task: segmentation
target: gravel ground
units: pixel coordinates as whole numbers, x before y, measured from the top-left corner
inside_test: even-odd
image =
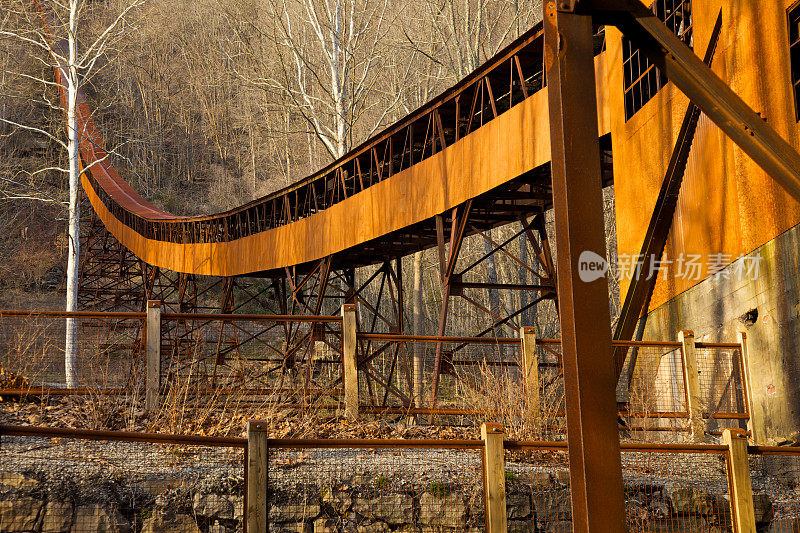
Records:
[[[243,451],[224,448],[194,447],[140,443],[90,441],[55,438],[3,436],[0,440],[0,472],[24,474],[43,483],[47,491],[62,490],[68,486],[74,491],[79,487],[83,497],[93,497],[87,491],[101,500],[110,499],[122,486],[137,492],[159,493],[162,489],[182,486],[197,490],[230,493],[242,492],[244,477]]]

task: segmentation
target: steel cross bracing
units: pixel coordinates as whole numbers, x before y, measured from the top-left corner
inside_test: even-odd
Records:
[[[534,218],[553,202],[558,249],[557,276],[551,271],[548,281],[558,284],[568,431],[573,528],[577,531],[624,531],[625,524],[615,399],[616,378],[608,316],[608,294],[604,279],[584,283],[578,275],[578,256],[585,249],[603,256],[605,251],[602,219],[600,147],[598,140],[593,66],[593,26],[615,24],[707,116],[794,197],[800,199],[800,155],[734,93],[652,13],[637,0],[546,0],[543,6],[552,156],[552,199],[535,197],[543,183],[528,173],[491,192],[528,195],[522,202],[488,194],[473,198],[443,214],[342,254],[287,270],[283,277],[272,276],[285,311],[296,306],[322,308],[333,271],[341,284],[336,303],[356,299],[368,313],[359,323],[369,331],[381,323],[391,331],[403,331],[402,286],[398,255],[438,244],[444,293],[439,328],[445,332],[450,298],[463,290],[500,290],[495,284],[465,280],[456,267],[464,237],[520,218],[519,210]],[[410,165],[458,140],[460,133],[503,112],[491,73],[509,71],[506,105],[512,107],[515,93],[525,98],[531,81],[518,59],[524,48],[543,36],[538,30],[531,32],[448,94],[411,116],[413,122],[396,125],[319,174],[279,194],[215,218],[160,221],[148,220],[136,213],[137,205],[122,206],[100,187],[98,194],[115,216],[140,233],[159,240],[178,242],[216,242],[275,224],[282,224],[325,208],[388,177],[405,163]],[[373,372],[377,351],[363,348],[358,358],[376,403],[393,395],[408,405],[409,400],[394,373],[410,366],[401,349],[394,352],[381,376]],[[681,142],[674,153],[674,175],[667,175],[668,184],[679,180],[696,110],[689,109]],[[287,345],[280,369],[296,367],[298,339],[313,338],[315,332],[286,329]],[[379,268],[362,283],[356,283],[353,267],[378,263]],[[483,204],[498,207],[493,220],[473,218]],[[363,289],[380,278],[379,298],[371,303]],[[301,292],[309,276],[316,276],[317,295]],[[438,348],[434,380],[444,371],[442,348]],[[383,298],[384,286],[395,286],[397,297]],[[232,286],[227,281],[220,306],[225,307]],[[302,369],[307,383],[313,373],[308,364]],[[552,295],[552,290],[540,284],[537,291]],[[660,236],[656,236],[651,249],[658,252]],[[371,254],[391,249],[392,257]],[[494,249],[504,246],[485,236]],[[540,46],[529,57],[537,56],[541,67]],[[655,216],[656,227],[665,217]]]
[[[650,299],[656,283],[661,259],[673,220],[683,179],[697,126],[701,112],[695,104],[690,103],[685,114],[641,249],[639,256],[642,260],[639,264],[628,288],[614,335],[614,340],[631,340],[636,328],[638,341],[641,337],[646,321],[646,316],[641,316],[648,310]],[[630,384],[636,362],[637,350],[614,349],[615,372],[618,380],[626,364],[626,357],[629,352],[632,359],[627,363],[626,381]],[[717,19],[703,62],[709,67],[712,63],[722,25],[721,12]]]
[[[86,297],[83,305],[86,310],[106,301],[93,299],[92,287],[118,288],[102,309],[107,310],[123,305],[130,310],[143,310],[146,300],[162,300],[164,313],[199,313],[204,319],[169,320],[163,326],[165,373],[172,381],[187,375],[199,341],[212,348],[206,363],[207,387],[220,387],[214,376],[225,373],[217,368],[236,364],[249,344],[277,334],[284,340],[278,345],[268,345],[270,369],[264,377],[265,382],[278,375],[279,387],[329,388],[341,386],[341,375],[324,384],[315,380],[314,368],[322,364],[340,365],[340,333],[328,324],[304,325],[300,323],[244,324],[237,321],[214,321],[212,315],[255,312],[305,316],[335,313],[344,302],[358,304],[360,333],[406,333],[402,262],[400,258],[362,269],[343,268],[335,256],[301,268],[286,269],[279,278],[223,278],[180,274],[144,264],[120,246],[101,224],[94,223],[85,237],[82,283]],[[497,240],[487,231],[496,216],[492,202],[475,201],[437,219],[438,230],[457,228],[449,239],[456,247],[442,273],[442,288],[447,297],[442,300],[440,333],[491,336],[514,335],[535,313],[538,303],[555,299],[555,271],[544,218],[550,189],[543,186],[535,196],[538,201],[524,210],[512,210],[516,221],[505,238]],[[365,402],[374,407],[413,405],[413,372],[407,344],[361,339],[358,346],[358,367],[364,387]],[[460,353],[467,345],[459,343],[446,352],[437,343],[432,401],[434,405],[439,375],[454,375],[454,366],[466,363],[469,357]],[[451,298],[459,298],[484,318],[471,331],[447,331]],[[523,272],[517,283],[501,283],[486,274],[501,259]],[[471,262],[459,261],[459,250],[468,233],[484,252]],[[329,358],[318,358],[315,342],[324,342]],[[439,254],[449,255],[446,245],[437,249]],[[102,269],[110,263],[114,270]]]
[[[619,437],[616,425],[615,385],[621,365],[613,360],[609,330],[597,316],[608,309],[607,287],[596,282],[583,282],[578,275],[578,258],[583,249],[602,254],[604,240],[597,230],[601,203],[596,186],[598,171],[591,156],[597,152],[595,108],[591,56],[592,24],[615,24],[707,116],[791,195],[800,200],[800,155],[748,106],[661,21],[637,0],[548,0],[543,4],[549,101],[556,228],[558,247],[558,288],[562,309],[562,346],[565,378],[573,528],[577,531],[625,531],[625,517],[620,464]],[[673,174],[667,176],[666,188],[679,179],[682,154],[688,148],[693,110],[690,106],[683,128],[684,134],[672,157]],[[651,235],[652,250],[658,252],[660,236]],[[662,197],[678,193],[662,189]],[[654,215],[656,228],[661,217]]]
[[[489,319],[479,330],[457,333],[484,335],[513,334],[541,301],[554,300],[555,273],[544,224],[544,213],[552,204],[548,163],[507,182],[443,214],[325,258],[259,275],[272,281],[269,298],[249,297],[267,310],[271,304],[278,314],[293,314],[295,309],[319,314],[321,302],[337,298],[337,279],[361,300],[357,303],[380,320],[361,319],[366,331],[373,331],[376,323],[394,324],[389,330],[402,332],[402,267],[385,267],[410,252],[437,246],[443,254],[442,225],[460,219],[456,233],[451,232],[451,259],[442,275],[443,297],[439,325],[440,334],[447,332],[451,297],[460,298]],[[323,210],[439,152],[493,120],[543,87],[542,31],[535,27],[458,85],[321,172],[285,190],[220,216],[184,218],[161,214],[148,221],[138,215],[135,192],[127,191],[121,204],[91,172],[84,175],[94,192],[119,220],[145,237],[174,242],[222,242],[287,224]],[[177,274],[127,257],[123,259],[135,266],[118,272],[112,286],[135,283],[137,291],[117,291],[116,298],[143,309],[146,299],[162,299],[168,312],[231,312],[233,295],[251,284],[242,278],[214,278],[192,274]],[[378,303],[368,302],[354,286],[353,269],[360,266],[381,264],[378,272],[390,273],[398,309],[390,321]],[[394,350],[393,363],[381,365],[388,375],[378,376],[370,354],[361,357],[368,386],[382,382],[386,391],[379,403],[396,402],[409,406],[411,392],[390,384],[392,379],[409,382],[411,369],[395,362],[404,358],[404,347],[381,347],[378,353]],[[262,335],[244,331],[232,322],[221,322],[217,335],[211,386],[215,385],[216,367],[227,364],[228,356],[240,353],[240,347]],[[301,360],[312,366],[307,347],[310,333],[292,325],[284,326],[285,346],[279,355],[282,370],[291,373]],[[180,322],[165,325],[166,352],[189,359],[188,354],[199,335],[197,325]],[[524,281],[507,283],[481,279],[481,274],[500,254],[529,272]],[[487,252],[474,264],[455,270],[462,241],[472,235],[484,242]],[[443,354],[439,343],[436,354],[432,400],[435,404],[440,373],[448,373],[463,344]],[[496,242],[487,230],[512,223],[522,224],[511,238]],[[514,257],[515,239],[533,247],[536,267],[529,267],[527,258]],[[601,157],[604,185],[611,182],[610,145],[606,139]],[[525,292],[520,308],[509,308],[499,293]],[[83,158],[96,157],[103,148],[98,140],[87,139]],[[602,49],[602,32],[593,37],[594,53]],[[99,249],[86,263],[101,263],[105,254]],[[309,306],[308,291],[317,291],[317,305]],[[207,298],[210,294],[219,295],[212,305]],[[369,352],[374,346],[361,344],[362,351]],[[91,278],[92,267],[84,270],[86,279]],[[143,209],[152,215],[155,211],[146,205]],[[305,370],[306,381],[314,374]]]

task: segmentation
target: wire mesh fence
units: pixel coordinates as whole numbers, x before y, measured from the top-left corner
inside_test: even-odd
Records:
[[[332,388],[341,378],[341,328],[339,323],[296,320],[270,320],[269,316],[219,318],[206,315],[201,318],[193,318],[189,315],[165,315],[162,327],[162,337],[166,340],[162,356],[162,383],[167,387],[187,388],[192,393],[219,391],[256,395],[278,395],[285,401],[298,394],[317,394]]]
[[[246,520],[246,439],[164,435],[0,426],[0,531],[198,531],[205,532],[242,531]],[[267,482],[253,506],[265,506],[270,531],[317,532],[486,531],[486,460],[482,441],[432,440],[309,440],[269,439],[267,446]],[[732,519],[730,461],[727,445],[623,443],[621,461],[627,531],[710,532],[745,531]],[[505,509],[509,532],[570,532],[573,524],[567,442],[504,441]],[[800,518],[800,448],[753,446],[748,448],[756,531],[796,531]]]
[[[244,442],[204,444],[190,442],[131,441],[129,436],[118,436],[115,440],[97,441],[67,435],[51,436],[21,436],[1,435],[0,440],[0,531],[69,531],[77,533],[104,531],[242,531],[244,508]]]
[[[334,447],[317,447],[312,443],[302,447],[290,445],[270,446],[268,473],[268,518],[270,530],[327,532],[342,531],[377,532],[406,531],[485,531],[485,514],[482,451],[479,443],[469,448],[445,448],[430,444],[416,446],[408,444],[401,447],[366,447],[353,443],[344,442]]]
[[[738,416],[743,419],[748,413],[743,377],[744,373],[741,349],[736,345],[718,345],[697,343],[696,354],[702,404],[707,415],[712,418],[722,418]],[[731,424],[725,423],[726,427]]]
[[[563,367],[560,339],[536,339],[538,397],[533,417],[526,405],[526,385],[522,372],[522,343],[514,338],[483,339],[427,338],[383,335],[380,339],[369,337],[359,343],[359,398],[362,406],[392,408],[398,413],[402,408],[429,407],[437,357],[440,371],[435,411],[452,423],[454,416],[492,418],[510,429],[516,438],[549,440],[566,438]],[[638,341],[615,343],[623,350],[625,363],[617,387],[622,437],[636,441],[647,440],[657,431],[659,441],[680,441],[690,438],[690,415],[684,371],[684,358],[680,344],[675,342]],[[701,395],[714,399],[714,409],[705,409],[706,430],[713,435],[733,420],[745,421],[748,416],[745,400],[741,353],[736,345],[698,344]]]
[[[143,318],[133,314],[81,314],[69,318],[54,312],[53,316],[45,314],[11,315],[0,314],[0,390],[7,394],[20,393],[65,393],[68,386],[64,360],[69,356],[74,357],[76,372],[76,383],[70,383],[70,389],[89,389],[96,391],[134,392],[141,385],[142,355],[141,333],[143,329]],[[69,325],[76,330],[76,343],[73,351],[68,355],[65,346],[66,329]]]
[[[772,523],[771,531],[780,532],[800,531],[800,450],[780,449],[761,447],[751,447],[749,457],[755,514],[757,523],[761,524]]]
[[[557,438],[562,440],[566,434],[566,420],[564,416],[566,409],[562,353],[560,340],[552,339],[539,339],[536,344],[539,378],[539,388],[540,408],[537,416],[540,421],[541,427],[538,438],[547,439]]]
[[[725,447],[710,447],[695,449],[643,447],[622,449],[622,462],[627,526],[629,532],[672,531],[712,532],[731,531],[732,527],[726,464]]]
[[[565,448],[554,448],[537,444],[529,444],[519,442],[506,447],[505,456],[506,513],[509,531],[522,532],[546,531],[555,533],[572,531],[571,497],[569,475],[568,454]]]
[[[514,338],[460,338],[357,333],[357,350],[359,402],[365,412],[402,414],[415,408],[430,409],[436,383],[435,408],[439,423],[469,423],[493,418],[512,430],[515,438],[549,440],[566,438],[564,381],[560,339],[536,339],[538,395],[533,415],[528,404],[521,340]],[[335,316],[209,315],[166,313],[162,315],[161,342],[161,398],[173,410],[191,405],[197,407],[233,400],[236,405],[269,402],[285,405],[324,406],[326,415],[342,406],[343,381],[341,317]],[[64,333],[69,319],[79,331],[76,353],[80,386],[85,392],[123,393],[132,399],[142,396],[146,375],[143,313],[79,313],[68,319],[64,313],[41,314],[12,311],[0,316],[0,390],[4,392],[26,390],[63,394],[66,383]],[[623,437],[640,441],[659,431],[660,440],[681,440],[689,435],[688,403],[682,350],[677,342],[631,342],[616,345],[625,350],[625,360],[617,390]],[[696,352],[701,401],[706,433],[718,434],[720,428],[733,424],[742,427],[749,417],[741,348],[734,344],[697,343]]]
[[[622,347],[625,353],[625,362],[617,388],[617,399],[624,402],[626,408],[622,414],[631,437],[638,440],[644,437],[646,432],[662,432],[662,438],[668,435],[678,438],[679,434],[687,429],[688,409],[683,362],[681,349],[670,343],[660,345],[652,343],[638,343]]]

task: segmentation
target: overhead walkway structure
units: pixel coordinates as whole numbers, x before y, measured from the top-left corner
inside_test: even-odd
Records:
[[[331,256],[333,269],[365,266],[437,245],[436,217],[471,201],[471,218],[464,235],[520,220],[521,216],[541,213],[552,204],[549,169],[550,145],[543,62],[543,32],[540,24],[519,38],[459,83],[414,112],[368,140],[322,170],[283,189],[229,211],[207,216],[181,217],[159,209],[138,194],[115,170],[92,116],[91,106],[81,94],[79,101],[82,163],[90,170],[82,175],[83,188],[95,212],[110,233],[125,247],[148,264],[176,272],[208,276],[281,275],[286,267],[312,270],[314,262]],[[598,115],[602,134],[610,130],[603,94],[604,83],[598,82]],[[604,55],[597,55],[595,75],[601,82],[605,72]],[[610,164],[606,164],[606,179],[610,181]]]

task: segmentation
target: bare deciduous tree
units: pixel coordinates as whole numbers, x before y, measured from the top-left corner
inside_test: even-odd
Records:
[[[87,23],[89,4],[84,0],[69,0],[65,3],[54,1],[36,4],[38,10],[32,10],[26,2],[14,2],[9,8],[0,37],[14,39],[31,47],[41,61],[50,61],[49,67],[59,70],[66,94],[65,107],[67,140],[63,140],[56,133],[31,125],[19,123],[2,116],[0,120],[12,127],[27,130],[47,137],[65,150],[68,162],[66,168],[51,166],[40,170],[55,170],[67,174],[69,186],[68,215],[68,254],[66,276],[66,311],[76,311],[78,302],[80,222],[80,176],[81,172],[80,145],[83,132],[79,129],[77,108],[80,89],[102,64],[98,62],[114,42],[126,32],[124,21],[128,12],[141,4],[143,0],[131,0],[100,30],[83,36],[81,31]],[[77,322],[69,317],[66,321],[65,342],[65,375],[67,388],[77,387]],[[34,80],[46,86],[58,83],[43,77]],[[19,76],[31,78],[29,74],[19,72]],[[9,24],[12,17],[17,24]]]

